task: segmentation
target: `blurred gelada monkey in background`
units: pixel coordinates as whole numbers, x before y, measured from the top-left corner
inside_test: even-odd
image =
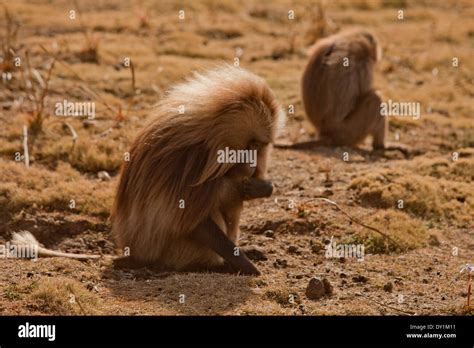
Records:
[[[284,115],[273,93],[263,79],[240,68],[225,66],[197,76],[176,87],[161,101],[153,121],[135,139],[130,152],[130,160],[123,166],[112,215],[113,231],[122,250],[129,250],[130,254],[115,261],[118,267],[150,266],[164,270],[187,271],[206,270],[258,275],[259,271],[238,248],[239,222],[244,200],[271,196],[273,184],[265,178],[270,145],[274,140],[279,122],[283,121]],[[229,153],[256,153],[256,163],[250,163],[219,160],[223,150]]]
[[[299,143],[291,145],[276,145],[276,147],[304,149],[316,146],[358,146],[368,135],[373,136],[373,149],[383,149],[388,148],[402,150],[407,149],[403,146],[393,145],[387,146],[385,140],[388,127],[386,117],[381,115],[381,98],[373,88],[373,74],[374,66],[381,56],[381,50],[376,38],[368,31],[360,29],[351,29],[320,40],[310,49],[310,57],[302,78],[302,94],[305,111],[308,118],[318,131],[319,140]]]

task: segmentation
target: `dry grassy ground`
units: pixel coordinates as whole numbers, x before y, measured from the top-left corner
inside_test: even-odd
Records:
[[[2,58],[3,80],[0,85],[0,243],[6,243],[12,231],[29,230],[47,247],[66,251],[110,255],[115,252],[108,219],[122,160],[134,135],[152,115],[151,109],[168,87],[190,75],[193,70],[212,67],[221,62],[234,63],[234,57],[240,57],[240,65],[265,78],[287,111],[295,107],[279,140],[285,143],[309,139],[315,130],[306,122],[300,96],[299,81],[307,58],[305,49],[318,38],[355,25],[370,28],[379,38],[385,55],[376,70],[376,84],[386,99],[421,102],[421,119],[391,118],[389,140],[402,142],[420,153],[406,160],[400,153],[372,154],[368,143],[359,150],[341,148],[307,151],[273,150],[270,175],[276,186],[273,198],[246,203],[241,223],[241,245],[259,245],[268,259],[256,262],[263,275],[257,278],[215,274],[156,274],[147,270],[113,271],[109,260],[82,262],[66,259],[0,260],[0,314],[245,314],[270,315],[447,314],[474,313],[466,307],[467,277],[459,272],[462,266],[474,260],[474,123],[472,117],[473,78],[474,4],[470,1],[329,1],[322,3],[307,1],[80,1],[76,19],[68,18],[76,7],[72,1],[2,1],[9,11],[10,21],[1,12]],[[55,117],[55,102],[94,100],[97,114],[94,120]],[[331,237],[339,243],[365,243],[365,260],[326,258],[324,246]],[[304,291],[311,277],[326,277],[334,286],[334,294],[315,301],[307,299]],[[388,243],[378,234],[355,223],[331,205],[313,197],[328,197],[357,219],[390,235],[397,243]],[[30,168],[23,163],[22,126],[29,125]],[[42,113],[38,110],[52,57],[56,56]],[[129,57],[134,66],[135,92],[132,85],[131,69],[122,64]],[[99,179],[99,171],[108,171],[112,180]],[[10,64],[16,56],[21,58],[20,66]],[[289,11],[294,10],[295,20],[288,20]],[[34,90],[40,102],[30,100]],[[179,20],[180,10],[185,10],[185,19]],[[19,26],[18,34],[5,34]],[[453,66],[453,57],[459,58],[459,66]],[[73,146],[72,128],[78,134]],[[396,18],[403,9],[404,20]],[[42,75],[43,88],[35,70]]]

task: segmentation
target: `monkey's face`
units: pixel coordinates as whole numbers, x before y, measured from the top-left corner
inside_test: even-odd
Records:
[[[255,172],[253,175],[254,177],[262,179],[266,178],[267,170],[267,165],[270,149],[269,143],[261,141],[257,139],[253,139],[249,144],[249,149],[255,151],[256,155],[257,163]]]
[[[249,178],[253,176],[255,173],[256,169],[255,165],[253,168],[249,163],[238,163],[240,164],[235,164],[226,174],[227,177],[234,179],[238,181],[244,180],[245,178]]]

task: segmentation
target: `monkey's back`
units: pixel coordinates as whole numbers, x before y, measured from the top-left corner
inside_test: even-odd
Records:
[[[344,119],[354,108],[359,97],[370,89],[372,82],[373,61],[370,55],[370,50],[357,32],[350,31],[331,36],[317,42],[310,50],[310,57],[302,78],[302,92],[303,102],[307,116],[319,131],[331,128]]]
[[[192,231],[200,221],[195,217],[209,215],[213,205],[204,204],[203,199],[211,194],[213,183],[205,183],[197,187],[192,187],[191,182],[198,179],[199,168],[203,166],[202,162],[198,161],[185,151],[175,150],[172,160],[169,155],[156,156],[155,150],[166,146],[166,141],[161,141],[154,136],[163,126],[158,119],[145,129],[137,138],[132,146],[130,153],[130,159],[123,168],[112,215],[113,231],[117,240],[118,247],[122,249],[129,248],[130,256],[141,262],[158,264],[166,269],[178,269],[183,268],[192,263],[201,262],[211,264],[213,260],[218,260],[216,255],[210,251],[203,250],[186,241],[186,233]],[[189,184],[179,187],[179,176],[187,171],[186,166],[194,166],[195,170],[187,173],[187,178],[180,179]],[[183,191],[184,186],[189,187]]]

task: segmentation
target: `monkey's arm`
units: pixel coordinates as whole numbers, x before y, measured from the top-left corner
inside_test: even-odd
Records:
[[[244,200],[249,200],[259,198],[268,197],[272,195],[273,189],[273,185],[271,181],[265,180],[258,178],[254,177],[250,177],[243,180],[241,190]]]
[[[198,227],[191,233],[191,239],[198,243],[211,249],[223,258],[224,258],[225,262],[232,266],[234,269],[242,274],[249,275],[260,275],[259,271],[245,255],[243,252],[238,252],[236,257],[236,245],[231,241],[211,218],[207,218],[205,221],[198,225]]]

